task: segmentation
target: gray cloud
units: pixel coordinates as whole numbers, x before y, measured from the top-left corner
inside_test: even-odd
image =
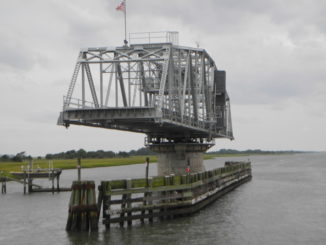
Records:
[[[326,11],[326,2],[321,0],[291,0],[287,1],[275,0],[264,1],[260,0],[207,0],[203,1],[187,0],[163,1],[137,0],[128,0],[128,27],[130,32],[147,31],[176,30],[180,32],[180,44],[194,46],[197,41],[206,49],[216,62],[219,68],[227,71],[227,85],[231,99],[234,127],[237,141],[220,143],[217,147],[246,149],[251,148],[278,149],[324,149],[323,142],[318,138],[325,138],[326,110],[326,71],[326,20],[324,16]],[[27,5],[23,0],[2,1],[0,11],[0,98],[2,118],[0,122],[0,153],[15,153],[21,150],[27,150],[29,154],[42,154],[80,148],[93,149],[129,150],[143,146],[143,136],[107,130],[71,127],[68,131],[56,126],[57,117],[62,105],[62,97],[67,91],[78,52],[81,47],[98,46],[113,46],[120,45],[123,38],[123,14],[115,9],[121,0],[70,0],[30,0]],[[112,138],[119,139],[119,143],[112,144]],[[29,144],[32,137],[34,144]],[[306,141],[299,140],[307,137]]]

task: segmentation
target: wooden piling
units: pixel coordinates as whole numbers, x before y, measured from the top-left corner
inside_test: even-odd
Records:
[[[27,176],[26,169],[24,169],[24,184],[23,191],[24,189],[24,194],[26,194],[26,188],[27,180]]]
[[[51,170],[52,174],[51,172],[52,177],[51,175],[52,183],[52,193],[53,195],[55,191],[54,184],[54,178],[55,180],[54,173],[54,169]]]
[[[60,192],[60,186],[59,182],[60,178],[60,175],[57,175],[56,179],[57,177],[57,192]]]
[[[81,158],[78,158],[77,161],[77,167],[78,177],[78,181],[81,181]]]
[[[98,228],[98,216],[99,214],[97,205],[96,200],[95,185],[94,181],[74,181],[72,185],[72,190],[70,199],[69,204],[68,218],[66,228],[67,231],[96,231]]]
[[[1,189],[2,191],[1,190],[2,194],[6,194],[6,177],[4,177],[2,183],[2,187]]]
[[[148,206],[152,206],[153,205],[153,201],[152,196],[153,192],[151,191],[147,191],[147,196],[149,200],[148,202]],[[148,219],[151,224],[153,221],[153,209],[149,208],[148,211]],[[150,178],[148,180],[148,189],[151,189],[153,186],[153,180],[154,179]]]

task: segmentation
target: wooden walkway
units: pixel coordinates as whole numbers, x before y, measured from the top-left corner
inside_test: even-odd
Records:
[[[229,166],[199,173],[195,173],[181,176],[161,176],[144,179],[128,179],[120,180],[102,181],[99,187],[98,205],[100,211],[102,204],[103,222],[108,229],[112,223],[119,223],[121,227],[126,223],[130,226],[134,220],[139,220],[142,224],[147,220],[152,223],[155,218],[166,219],[191,214],[201,209],[222,195],[251,179],[251,162],[234,162]]]
[[[16,182],[22,184],[24,193],[41,192],[50,192],[55,193],[53,192],[71,191],[71,188],[60,188],[59,179],[63,169],[49,168],[50,169],[26,169],[20,172],[10,172],[9,174],[5,175],[0,174],[1,190],[1,194],[6,194],[7,190],[7,182]],[[41,186],[33,183],[33,179],[40,179],[48,178],[52,183],[52,188],[44,188]],[[54,183],[56,178],[56,188]]]

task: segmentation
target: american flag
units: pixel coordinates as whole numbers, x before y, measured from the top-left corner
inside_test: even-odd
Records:
[[[123,0],[116,8],[116,10],[125,12],[126,8],[126,5],[125,0]]]

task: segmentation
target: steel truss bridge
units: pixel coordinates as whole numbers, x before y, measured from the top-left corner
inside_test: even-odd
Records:
[[[174,142],[210,142],[215,138],[226,138],[233,139],[230,106],[230,102],[225,85],[225,71],[218,70],[214,61],[204,49],[179,46],[171,42],[164,42],[160,43],[144,43],[112,48],[106,47],[82,49],[79,54],[68,91],[63,102],[63,108],[57,123],[67,127],[71,124],[130,131],[147,134],[147,143]]]

